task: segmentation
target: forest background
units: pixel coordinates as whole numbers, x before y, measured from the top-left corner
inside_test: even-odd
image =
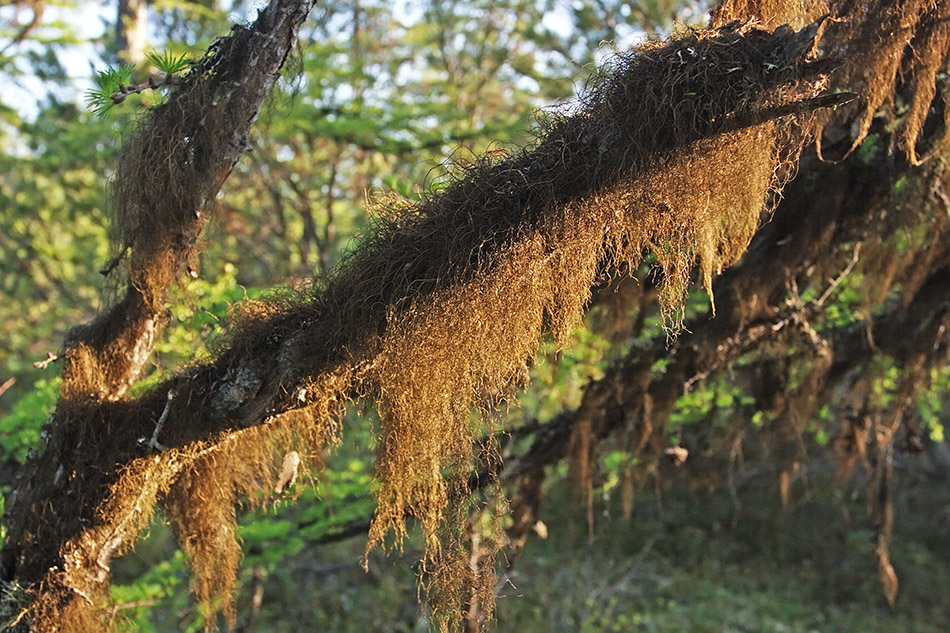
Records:
[[[535,631],[943,631],[950,628],[946,591],[950,577],[950,459],[943,435],[950,409],[946,330],[933,337],[933,358],[908,370],[908,356],[874,339],[872,324],[906,314],[925,278],[945,261],[927,245],[948,235],[921,203],[912,218],[886,232],[867,227],[825,237],[834,266],[813,254],[777,262],[748,256],[738,267],[770,266],[756,276],[778,278],[781,291],[764,293],[775,310],[735,316],[729,293],[716,293],[720,323],[741,323],[734,333],[749,340],[679,381],[663,424],[645,433],[631,423],[608,432],[572,430],[562,453],[545,456],[523,548],[507,557],[498,587],[497,629]],[[374,201],[390,192],[415,200],[480,154],[523,145],[539,108],[572,98],[611,51],[651,38],[664,38],[708,23],[709,5],[671,1],[432,2],[405,4],[355,0],[322,4],[303,27],[299,51],[255,128],[249,149],[226,182],[189,281],[171,292],[171,322],[138,389],[143,391],[185,363],[207,357],[235,305],[268,296],[278,284],[298,289],[332,270],[370,222]],[[0,287],[0,440],[3,450],[0,482],[8,492],[39,435],[58,394],[57,364],[42,361],[58,351],[71,326],[89,321],[116,290],[100,272],[111,260],[108,180],[123,136],[160,94],[135,95],[102,117],[83,101],[98,71],[126,62],[148,72],[147,52],[196,57],[235,21],[254,16],[250,5],[182,2],[54,3],[33,0],[0,5],[0,145]],[[417,604],[416,572],[422,544],[415,533],[400,551],[370,553],[367,572],[359,566],[374,506],[375,412],[348,412],[342,445],[321,456],[324,465],[295,484],[295,500],[239,515],[244,555],[236,592],[237,626],[244,631],[417,631],[427,627],[426,610]],[[546,433],[554,434],[612,375],[645,362],[658,381],[692,346],[717,339],[708,296],[697,282],[683,311],[685,328],[674,341],[656,298],[660,274],[648,258],[630,281],[615,281],[595,291],[592,309],[567,346],[545,347],[532,368],[530,386],[500,416],[502,457],[525,473]],[[214,614],[194,601],[185,559],[160,515],[145,541],[113,565],[113,624],[133,631],[200,630]],[[877,204],[911,208],[920,191],[887,138],[888,117],[880,117],[846,164],[877,174]],[[834,362],[851,366],[846,388],[815,387],[811,368],[823,362],[822,344],[859,331],[860,353],[840,353]],[[781,205],[752,245],[795,243],[795,218],[784,218]],[[779,331],[793,320],[792,334],[752,341],[757,321]],[[947,298],[935,286],[924,294],[938,302],[921,319],[944,315]],[[505,480],[514,504],[526,483],[513,475]],[[881,559],[882,546],[900,583],[898,591]],[[842,166],[828,187],[848,182]],[[940,189],[928,197],[940,212]]]

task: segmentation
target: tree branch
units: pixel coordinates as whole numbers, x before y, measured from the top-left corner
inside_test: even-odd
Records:
[[[98,626],[93,607],[101,598],[110,558],[128,543],[130,534],[141,530],[141,519],[150,516],[155,490],[145,486],[129,517],[123,517],[96,536],[101,542],[72,539],[103,510],[97,501],[136,451],[123,433],[122,446],[108,444],[118,438],[109,423],[123,423],[139,432],[142,424],[115,417],[106,403],[131,411],[117,402],[139,374],[165,324],[165,294],[195,250],[197,238],[212,209],[219,188],[245,149],[247,134],[297,38],[297,32],[313,5],[313,0],[273,0],[250,27],[235,27],[230,35],[217,41],[195,67],[173,87],[166,103],[157,107],[121,154],[115,194],[118,248],[130,252],[125,296],[91,323],[71,329],[63,346],[62,390],[57,409],[46,429],[48,438],[44,453],[26,466],[7,508],[8,533],[0,563],[3,580],[16,580],[35,591],[32,618],[36,631],[60,627],[91,631]]]
[[[252,305],[230,334],[230,344],[210,363],[187,370],[138,399],[121,398],[144,363],[164,323],[164,295],[190,257],[218,189],[243,150],[248,129],[275,80],[311,3],[277,0],[262,11],[256,23],[217,42],[152,118],[121,158],[117,192],[119,246],[131,248],[126,298],[93,322],[71,332],[64,346],[63,388],[44,454],[30,464],[17,492],[3,564],[4,575],[35,588],[35,624],[67,622],[78,630],[93,628],[112,556],[129,548],[159,502],[165,503],[196,560],[227,550],[234,495],[277,476],[269,472],[270,439],[303,435],[316,445],[334,436],[334,418],[350,397],[374,395],[389,414],[383,444],[416,441],[397,424],[418,419],[411,405],[449,397],[424,416],[457,407],[463,427],[471,399],[504,397],[546,331],[563,337],[583,308],[602,262],[626,263],[651,246],[671,269],[688,271],[697,258],[693,248],[705,229],[715,234],[701,246],[706,270],[729,263],[747,245],[748,223],[722,231],[706,214],[710,199],[692,200],[693,176],[720,182],[724,197],[742,195],[753,225],[777,163],[797,150],[793,123],[772,120],[838,104],[848,97],[819,95],[830,61],[810,59],[817,27],[771,32],[735,25],[710,33],[697,33],[620,56],[574,113],[552,118],[534,149],[463,172],[452,186],[413,207],[399,202],[322,289],[302,301]],[[437,475],[458,448],[451,427],[430,438],[437,446],[381,451],[380,472],[407,466]],[[427,504],[439,496],[422,487],[381,521],[383,526],[398,525],[406,511],[426,521],[441,509]],[[414,355],[450,358],[419,370],[435,372],[431,380],[401,373]],[[139,440],[159,433],[166,451],[150,455]],[[668,194],[685,208],[672,224]],[[208,531],[210,520],[215,535],[192,539],[188,531]],[[398,465],[400,450],[422,450]],[[747,164],[727,162],[739,152],[748,156]],[[188,507],[211,496],[205,508]],[[507,329],[484,327],[505,320]]]

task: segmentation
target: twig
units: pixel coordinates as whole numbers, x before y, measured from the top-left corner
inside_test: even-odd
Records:
[[[16,383],[16,377],[12,377],[7,379],[4,383],[0,384],[0,397],[4,393]]]
[[[54,362],[60,358],[57,354],[51,352],[47,352],[47,358],[41,361],[37,361],[33,363],[34,368],[39,369],[46,369],[51,362]]]
[[[20,621],[29,611],[29,607],[28,607],[21,610],[20,612],[14,620],[7,624],[4,630],[9,630],[16,626]]]
[[[119,253],[106,264],[106,266],[100,269],[99,273],[104,276],[108,276],[118,265],[122,259],[130,249],[130,245],[126,245]]]
[[[117,91],[111,94],[109,98],[114,104],[118,105],[124,102],[130,94],[139,94],[147,90],[155,90],[176,85],[181,82],[177,75],[168,75],[161,79],[150,76],[146,83],[133,86],[129,86],[124,84],[120,84]]]
[[[176,389],[172,389],[168,392],[166,405],[157,422],[151,438],[148,443],[149,448],[159,451],[164,451],[165,449],[158,441],[158,437],[161,430],[166,421],[169,414],[172,402],[177,394]]]
[[[844,279],[853,269],[858,261],[862,243],[857,241],[851,259],[845,268],[832,282],[818,300],[814,303],[814,307],[821,307],[827,300]]]
[[[148,607],[152,606],[158,602],[158,598],[149,598],[136,601],[127,602],[113,605],[111,609],[111,613],[107,628],[107,630],[111,630],[112,625],[119,611],[123,611],[143,607]]]
[[[35,5],[31,7],[33,14],[32,19],[20,29],[14,37],[5,45],[0,50],[0,55],[3,55],[10,48],[23,42],[28,33],[38,25],[43,15],[43,9],[42,5]]]

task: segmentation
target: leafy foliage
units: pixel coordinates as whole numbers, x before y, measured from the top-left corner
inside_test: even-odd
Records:
[[[95,88],[88,90],[86,94],[86,103],[96,116],[101,118],[110,114],[114,107],[122,103],[132,94],[140,94],[148,90],[159,90],[174,85],[177,79],[176,75],[192,68],[196,64],[187,53],[177,55],[167,50],[162,52],[151,51],[145,57],[164,76],[158,80],[150,77],[146,83],[139,85],[131,85],[132,74],[135,70],[134,66],[124,64],[98,72]]]

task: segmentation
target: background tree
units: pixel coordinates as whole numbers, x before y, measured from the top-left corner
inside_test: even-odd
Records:
[[[812,40],[783,30],[769,38],[753,33],[688,36],[616,63],[616,71],[594,86],[586,111],[550,116],[542,140],[525,157],[503,157],[460,171],[455,184],[413,206],[384,200],[389,210],[357,253],[299,304],[280,297],[248,305],[207,365],[183,371],[192,387],[173,377],[135,399],[121,398],[163,319],[164,293],[174,269],[198,270],[188,254],[203,217],[190,215],[220,176],[201,176],[221,146],[202,140],[202,160],[182,159],[185,170],[152,190],[128,170],[117,179],[118,251],[131,247],[126,297],[91,326],[67,335],[64,392],[51,425],[51,445],[33,467],[52,476],[54,490],[72,459],[104,479],[68,476],[72,490],[102,496],[105,509],[61,550],[34,555],[72,528],[35,517],[21,495],[10,525],[17,580],[51,569],[44,556],[65,557],[64,574],[53,575],[32,617],[93,618],[82,595],[95,603],[110,557],[146,520],[152,493],[161,498],[196,569],[198,595],[210,604],[227,595],[229,570],[239,554],[232,537],[235,493],[270,486],[289,447],[313,458],[322,454],[335,395],[373,394],[382,404],[375,540],[388,525],[401,529],[404,510],[422,519],[430,540],[447,536],[437,520],[447,502],[455,526],[443,551],[465,557],[429,560],[448,576],[431,580],[451,621],[465,602],[468,626],[478,626],[493,577],[474,600],[467,569],[491,569],[485,520],[471,520],[495,504],[466,504],[470,457],[467,402],[490,405],[508,391],[544,325],[564,342],[594,279],[618,260],[629,269],[649,243],[666,274],[653,278],[673,321],[696,254],[706,279],[746,245],[778,163],[794,158],[803,118],[770,120],[836,101],[808,101],[825,66],[799,62]],[[833,443],[850,463],[867,459],[880,512],[876,536],[880,574],[892,601],[896,587],[888,553],[895,440],[908,428],[906,446],[914,446],[915,414],[938,410],[946,348],[944,172],[913,169],[887,156],[890,137],[916,160],[945,142],[944,74],[946,45],[941,6],[873,5],[874,22],[848,21],[849,5],[831,6],[843,22],[821,23],[823,47],[853,60],[831,79],[858,93],[858,125],[822,119],[824,152],[845,153],[878,124],[871,116],[885,102],[889,133],[861,146],[858,156],[828,176],[800,178],[747,258],[716,290],[719,317],[708,319],[701,301],[681,312],[694,334],[671,345],[648,329],[658,289],[651,281],[599,293],[588,359],[566,371],[603,373],[602,379],[552,402],[529,396],[538,406],[512,418],[502,480],[515,487],[508,538],[517,550],[536,520],[547,466],[571,454],[592,525],[595,490],[617,488],[628,512],[637,483],[667,470],[665,455],[689,464],[694,482],[726,472],[734,493],[739,455],[774,468],[783,502],[791,502],[808,446]],[[307,137],[307,124],[286,127],[286,141],[261,163],[256,189],[252,168],[244,205],[265,190],[280,221],[273,233],[300,254],[296,271],[334,264],[340,218],[362,220],[341,204],[368,185],[391,185],[409,195],[415,174],[373,181],[372,160],[390,170],[415,146],[437,154],[460,140],[479,151],[476,139],[502,135],[504,115],[493,125],[489,99],[464,105],[472,140],[456,131],[430,138],[432,114],[381,105],[398,94],[370,82],[361,40],[363,6],[340,12],[353,17],[351,48],[328,48],[322,67],[340,69],[341,50],[354,51],[352,88],[329,98],[302,82],[296,104],[328,122]],[[487,35],[471,50],[453,49],[468,20],[505,23],[490,10],[462,7],[457,21],[436,5],[442,27],[431,42],[446,70],[446,93],[460,95],[465,85],[491,86],[508,71],[512,40]],[[649,86],[669,76],[677,109],[659,112],[651,129],[622,125],[616,99],[623,85]],[[194,138],[168,121],[148,128],[125,149],[119,169],[142,168],[134,152],[169,146],[161,134]],[[725,4],[716,15],[720,22],[756,13],[763,24],[807,24],[825,9],[779,14]],[[529,321],[519,322],[510,301],[496,319],[480,288],[541,302]],[[618,209],[630,214],[625,234],[601,252],[600,215]],[[329,164],[321,185],[323,212],[312,206],[313,191],[288,172],[294,167]],[[533,248],[544,243],[559,245],[541,258],[550,269],[515,289],[504,269],[532,270]],[[269,427],[205,444],[187,444],[207,432],[266,421]],[[431,359],[462,343],[449,368],[427,359],[419,375],[406,374],[405,358]],[[698,87],[688,83],[695,59],[723,61]],[[425,77],[412,57],[403,68],[389,66],[390,78]],[[396,133],[388,143],[383,128],[420,120],[418,136]],[[346,530],[359,531],[367,504],[358,494]],[[75,448],[93,439],[117,451],[93,457]],[[226,299],[241,295],[232,281],[203,287]],[[147,493],[123,508],[123,478]],[[234,235],[245,215],[224,203],[222,211]],[[78,502],[80,522],[98,503],[66,498],[52,512]],[[576,166],[562,186],[551,187],[550,170]],[[413,460],[444,468],[441,476],[410,468]],[[489,447],[479,480],[500,465]],[[876,241],[882,217],[898,242]],[[443,224],[459,208],[477,209],[478,215]],[[507,325],[486,333],[472,315]],[[344,357],[324,357],[333,342],[346,344]],[[898,62],[907,43],[926,53]],[[23,522],[52,530],[22,537]],[[187,223],[168,227],[156,207]],[[194,498],[218,500],[196,514]],[[43,486],[19,493],[45,500]],[[455,382],[453,399],[444,400],[445,381]],[[828,201],[827,191],[861,193]],[[705,214],[711,208],[726,213],[727,223]],[[296,530],[314,526],[311,518],[297,518]],[[357,184],[347,196],[341,173]],[[326,163],[306,158],[330,149]],[[252,266],[253,275],[285,273]],[[779,247],[784,266],[771,266]],[[847,423],[832,443],[838,419]],[[485,51],[502,41],[497,58]],[[713,49],[695,58],[698,45]]]

